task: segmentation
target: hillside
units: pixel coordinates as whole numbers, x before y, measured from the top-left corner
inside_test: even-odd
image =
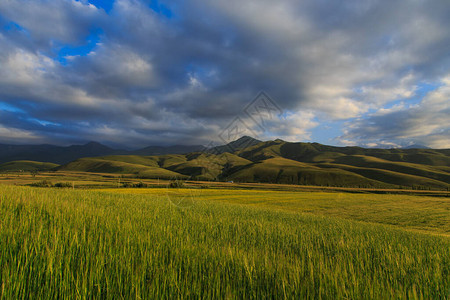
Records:
[[[163,147],[164,146],[151,146],[136,150],[132,150],[114,149],[96,142],[90,142],[83,145],[73,145],[65,147],[52,145],[14,145],[0,144],[0,163],[21,160],[48,162],[59,164],[65,164],[80,158],[113,155],[148,155],[181,154],[198,151],[200,151],[205,147],[197,145],[179,145]]]
[[[338,147],[323,145],[316,143],[292,143],[279,140],[262,142],[248,137],[243,137],[230,146],[217,147],[205,152],[197,152],[186,154],[170,154],[157,156],[117,155],[80,159],[60,167],[60,170],[67,170],[108,173],[132,174],[139,177],[158,178],[189,178],[197,180],[214,180],[244,182],[261,182],[346,187],[377,188],[447,189],[450,184],[450,150],[420,149],[366,149],[358,147]],[[238,149],[242,143],[247,143],[251,146]],[[222,150],[237,148],[233,153]]]
[[[83,158],[62,166],[57,170],[64,171],[78,171],[100,173],[130,174],[137,176],[135,177],[169,179],[177,177],[180,178],[185,178],[185,176],[157,166],[158,165],[147,165],[136,163],[124,162],[130,158],[125,156],[123,161],[119,160],[115,157]]]
[[[378,181],[374,179],[367,178],[354,172],[348,171],[337,166],[336,168],[321,168],[312,164],[302,163],[279,157],[268,159],[248,165],[240,170],[230,175],[230,179],[241,182],[260,182],[279,183],[302,184],[309,185],[332,186],[372,187],[384,188],[395,187],[388,183]]]
[[[13,161],[1,164],[0,165],[0,172],[6,172],[11,171],[15,172],[20,171],[46,171],[54,169],[60,165],[58,165],[53,163],[49,163],[32,161],[27,161],[23,160],[21,161]]]

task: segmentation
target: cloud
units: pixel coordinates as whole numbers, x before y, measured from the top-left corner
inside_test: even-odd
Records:
[[[305,140],[311,140],[311,134],[310,130],[320,124],[315,120],[315,114],[310,111],[298,111],[296,112],[290,112],[285,114],[282,118],[269,121],[267,125],[261,133],[260,132],[262,138],[271,139],[276,139],[278,138],[287,141],[295,142]]]
[[[26,30],[37,44],[41,48],[51,47],[54,42],[60,42],[72,44],[77,44],[83,42],[85,37],[93,26],[105,17],[105,13],[90,4],[77,1],[62,0],[54,1],[44,1],[6,0],[0,2],[0,13],[4,18],[17,24]]]
[[[345,128],[341,141],[368,143],[373,139],[398,144],[400,139],[418,139],[430,145],[441,145],[448,134],[444,123],[434,123],[427,119],[428,127],[409,132],[401,126],[389,129],[370,125],[383,118],[380,114],[395,101],[417,99],[420,84],[443,80],[450,65],[449,6],[445,0],[429,1],[348,1],[340,4],[314,0],[248,1],[204,1],[196,0],[166,5],[172,12],[170,17],[152,10],[144,0],[116,0],[108,13],[84,1],[59,0],[55,1],[4,0],[0,4],[0,74],[0,101],[25,114],[13,124],[0,119],[0,126],[24,131],[29,119],[57,125],[26,129],[56,143],[70,143],[76,140],[96,140],[107,143],[126,143],[138,146],[154,143],[205,143],[210,139],[219,140],[218,135],[236,116],[242,115],[244,107],[262,90],[267,92],[285,112],[286,118],[258,134],[269,137],[277,136],[287,139],[314,139],[310,131],[323,121],[357,119]],[[401,125],[418,113],[416,108],[408,106],[388,113]],[[429,119],[439,119],[440,113],[423,99],[422,111],[428,111]],[[95,30],[96,42],[87,47],[87,41]],[[69,56],[60,53],[64,47],[72,49]],[[23,136],[22,142],[34,141]]]
[[[349,125],[349,128],[341,138],[346,141],[351,140],[358,144],[381,147],[391,146],[396,147],[403,146],[407,146],[411,144],[428,145],[434,148],[450,148],[450,76],[446,76],[441,83],[442,85],[436,89],[427,93],[421,102],[413,106],[398,105],[388,109],[381,109],[371,115],[366,119],[361,119]]]

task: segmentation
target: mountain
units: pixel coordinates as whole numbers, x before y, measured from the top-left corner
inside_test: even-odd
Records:
[[[113,154],[128,154],[124,152],[116,150],[95,142],[90,142],[84,145],[74,145],[66,147],[57,146],[44,144],[45,145],[8,145],[0,144],[0,163],[19,160],[26,160],[55,163],[60,164],[66,163],[81,157],[89,157]]]
[[[450,189],[450,149],[368,149],[357,147],[341,147],[329,146],[316,143],[294,143],[278,140],[262,142],[248,137],[243,137],[231,145],[217,147],[206,151],[184,154],[171,154],[155,156],[119,155],[80,159],[60,167],[61,170],[66,170],[128,174],[132,176],[151,178],[190,178],[200,180],[232,180],[236,182],[260,182],[347,187],[442,189]],[[246,142],[251,146],[245,147]]]
[[[64,164],[80,158],[89,157],[93,157],[111,155],[152,155],[175,154],[181,154],[204,150],[203,146],[196,145],[192,146],[186,145],[178,145],[165,147],[159,146],[152,146],[132,151],[114,149],[96,142],[90,142],[83,145],[73,145],[65,147],[45,144],[43,145],[10,145],[0,144],[0,163],[22,160],[45,162],[49,162],[59,164]]]
[[[65,164],[80,158],[114,155],[140,155],[144,156],[174,154],[182,154],[205,151],[205,147],[201,145],[184,145],[162,146],[151,146],[135,150],[128,150],[114,149],[97,142],[90,142],[83,145],[73,145],[65,147],[45,144],[41,145],[14,145],[0,144],[0,163],[22,160],[45,162],[49,162],[57,164]],[[262,142],[250,137],[243,137],[226,145],[210,149],[211,153],[221,153],[228,152],[232,149],[241,149]]]
[[[206,151],[210,153],[218,154],[226,152],[234,152],[238,150],[244,149],[258,144],[262,142],[261,141],[248,136],[242,136],[242,137],[225,145],[214,147]]]
[[[5,161],[32,160],[62,164],[56,170],[127,174],[131,176],[143,178],[190,178],[200,180],[232,180],[236,182],[260,182],[350,187],[445,189],[450,188],[450,149],[382,149],[354,147],[339,147],[324,145],[318,143],[288,142],[279,139],[271,141],[261,141],[245,136],[226,145],[205,150],[200,146],[192,146],[148,147],[134,151],[116,150],[95,142],[91,142],[84,145],[61,147],[48,145],[22,146],[0,145],[0,163]],[[1,165],[5,168],[21,169],[32,168],[39,165],[34,165],[29,162],[15,162],[10,165]]]
[[[200,145],[176,145],[172,146],[168,146],[166,147],[160,146],[151,146],[134,151],[131,152],[136,155],[154,155],[177,154],[183,154],[193,152],[197,152],[202,151],[206,148],[205,147]]]

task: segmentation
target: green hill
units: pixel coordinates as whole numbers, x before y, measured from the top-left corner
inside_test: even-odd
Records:
[[[446,172],[436,168],[433,166],[427,166],[422,164],[418,164],[403,162],[394,162],[374,157],[359,155],[353,156],[341,156],[334,159],[334,163],[354,166],[359,167],[382,169],[402,173],[419,176],[430,178],[445,182],[450,182],[450,174]]]
[[[45,162],[41,162],[31,161],[21,160],[19,161],[13,161],[1,164],[0,165],[0,172],[17,171],[46,171],[54,169],[60,165],[52,163]]]
[[[194,177],[194,178],[202,180],[209,180],[222,179],[238,168],[252,163],[249,161],[236,155],[229,153],[224,153],[216,155],[204,153],[195,153],[186,155],[187,160],[179,164],[175,164],[167,168],[178,173]]]
[[[272,158],[251,164],[231,175],[230,178],[236,181],[243,182],[265,182],[276,183],[299,184],[311,185],[332,186],[361,187],[373,187],[386,188],[393,187],[393,185],[366,178],[358,174],[337,168],[322,168],[306,163],[302,163],[279,157],[277,158]]]
[[[368,149],[357,147],[338,147],[323,145],[316,143],[291,143],[279,140],[264,142],[253,140],[249,147],[238,149],[233,153],[225,152],[213,154],[212,151],[156,156],[118,155],[80,159],[61,167],[60,170],[71,170],[92,172],[132,174],[154,178],[188,177],[199,180],[230,180],[242,182],[262,182],[349,187],[371,187],[390,188],[399,187],[425,189],[447,189],[450,185],[450,150],[420,149]]]
[[[338,147],[323,145],[316,143],[293,143],[283,142],[280,146],[280,154],[281,156],[295,160],[306,162],[313,162],[319,155],[323,155],[325,153],[332,156],[349,155],[362,155],[369,156],[395,162],[404,162],[411,163],[434,166],[450,166],[450,153],[449,149],[436,150],[434,149],[369,149],[357,147]],[[271,145],[266,145],[269,147],[274,147]]]
[[[132,174],[144,178],[155,178],[168,179],[176,177],[180,178],[184,178],[185,176],[157,166],[147,165],[125,162],[126,161],[136,161],[135,158],[125,156],[120,158],[116,156],[111,157],[87,158],[80,159],[60,167],[59,170],[64,171],[78,171],[98,173],[107,173]],[[144,158],[142,161],[147,162]]]

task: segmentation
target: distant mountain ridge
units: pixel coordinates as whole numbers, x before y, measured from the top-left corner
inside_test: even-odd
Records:
[[[154,155],[177,154],[184,154],[194,152],[206,151],[213,153],[223,153],[237,150],[254,145],[262,141],[246,136],[237,140],[233,141],[226,145],[218,146],[208,150],[203,145],[184,145],[162,146],[150,146],[135,150],[127,150],[111,148],[100,143],[91,141],[83,145],[59,146],[46,144],[38,145],[14,145],[0,144],[0,163],[22,160],[56,163],[57,164],[64,164],[77,159],[85,157],[93,157],[111,155]]]
[[[409,188],[428,189],[450,189],[450,149],[383,149],[352,147],[339,147],[324,145],[318,143],[288,142],[279,139],[271,141],[261,141],[248,137],[243,137],[226,145],[207,149],[197,146],[149,147],[134,151],[125,151],[115,150],[97,143],[90,143],[80,146],[61,147],[68,153],[54,153],[53,161],[60,160],[82,154],[90,154],[90,157],[79,157],[54,169],[64,171],[77,171],[124,174],[132,177],[169,179],[174,178],[189,178],[197,180],[215,180],[241,182],[259,182],[346,187]],[[41,145],[39,151],[54,151],[50,145]],[[30,163],[17,162],[11,165],[22,168]],[[187,153],[172,153],[177,152],[190,151]],[[99,153],[110,152],[105,155]]]
[[[140,178],[188,178],[196,180],[215,180],[241,182],[259,182],[346,187],[360,187],[426,189],[450,189],[450,149],[368,149],[357,147],[336,147],[313,143],[294,143],[278,140],[263,142],[247,137],[233,144],[213,148],[206,151],[183,154],[170,154],[155,156],[117,155],[92,158],[83,158],[62,166],[58,169],[65,171],[109,172],[129,175]],[[251,144],[251,146],[239,147],[243,142]]]
[[[38,145],[14,145],[0,144],[0,163],[15,161],[25,160],[54,163],[59,164],[64,164],[83,157],[93,157],[109,155],[151,155],[174,154],[181,154],[203,150],[205,148],[200,145],[192,145],[158,146],[152,146],[132,151],[111,148],[97,142],[90,142],[83,145],[59,146],[46,144]]]
[[[135,155],[155,155],[176,154],[183,154],[193,152],[203,151],[206,147],[199,145],[175,145],[173,146],[151,146],[137,150],[133,151],[130,151]]]

